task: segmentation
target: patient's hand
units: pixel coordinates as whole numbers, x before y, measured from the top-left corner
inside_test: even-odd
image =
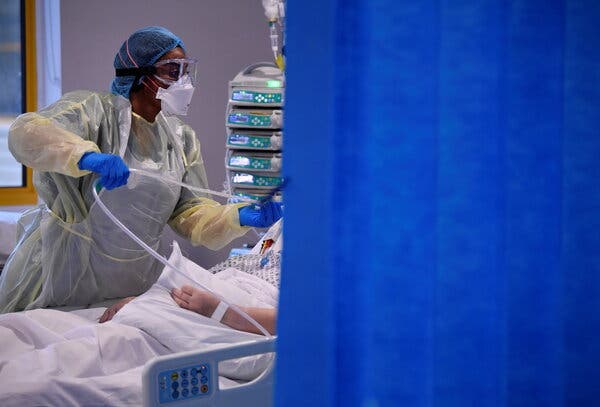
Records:
[[[210,317],[215,310],[220,301],[216,296],[209,292],[198,288],[187,285],[183,285],[180,289],[175,288],[171,291],[171,295],[174,300],[180,307],[197,312],[198,313],[205,316]]]
[[[102,315],[99,320],[100,324],[108,321],[112,319],[117,312],[125,305],[137,297],[133,296],[132,297],[128,297],[121,300],[108,307]]]

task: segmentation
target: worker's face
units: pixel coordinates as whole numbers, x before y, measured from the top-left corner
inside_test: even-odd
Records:
[[[143,90],[148,100],[148,102],[153,104],[160,108],[161,103],[159,99],[156,99],[156,92],[158,87],[167,88],[168,85],[157,80],[153,80],[146,77],[143,79],[146,83],[147,86],[143,86]],[[186,58],[186,54],[181,47],[177,47],[164,54],[157,62],[169,59],[177,59]]]

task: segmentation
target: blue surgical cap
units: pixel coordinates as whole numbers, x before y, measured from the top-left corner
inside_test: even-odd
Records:
[[[178,46],[186,51],[182,40],[167,29],[157,26],[149,26],[136,31],[123,43],[114,59],[114,69],[142,67],[152,65],[168,52]],[[112,93],[121,95],[128,99],[135,80],[135,76],[123,76],[114,78],[111,84],[111,91]]]

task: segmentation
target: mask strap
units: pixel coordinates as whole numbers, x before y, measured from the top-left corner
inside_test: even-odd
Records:
[[[154,89],[146,83],[145,78],[151,78],[148,76],[144,76],[146,77],[142,78],[141,83],[149,90],[153,93],[156,93],[158,89]],[[153,82],[151,79],[150,80]]]

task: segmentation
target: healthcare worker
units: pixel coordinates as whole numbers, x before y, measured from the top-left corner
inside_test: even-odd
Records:
[[[21,115],[12,125],[9,134],[9,149],[18,161],[34,169],[34,183],[43,204],[24,213],[20,220],[17,245],[0,276],[0,309],[2,313],[47,306],[84,305],[112,298],[121,298],[145,292],[157,278],[163,266],[140,247],[108,218],[95,202],[92,190],[96,178],[104,187],[99,197],[121,221],[150,246],[158,248],[163,230],[167,223],[180,235],[212,249],[218,249],[247,232],[250,227],[268,227],[280,218],[282,209],[279,203],[268,202],[259,206],[240,204],[221,205],[205,196],[166,182],[173,180],[203,188],[209,187],[198,142],[193,130],[176,115],[185,115],[194,89],[195,61],[187,58],[183,41],[163,27],[147,27],[133,33],[122,45],[114,60],[116,75],[111,85],[111,93],[80,91],[65,94],[59,101],[38,112]],[[160,180],[130,172],[130,168],[140,169],[158,175]]]

